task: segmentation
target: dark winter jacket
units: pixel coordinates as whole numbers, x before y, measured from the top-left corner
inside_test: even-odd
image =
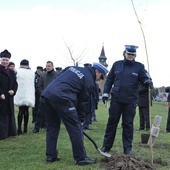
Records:
[[[88,104],[90,96],[95,93],[96,84],[95,79],[96,79],[94,70],[90,67],[78,67],[74,66],[66,69],[57,77],[49,84],[42,94],[42,96],[52,101],[57,102],[67,102],[71,101],[73,103],[77,110],[79,114],[83,115],[85,114],[88,107]]]
[[[35,74],[35,83],[34,81],[35,87],[35,93],[38,94],[39,94],[38,87],[39,80],[40,78],[40,73],[39,75],[36,71]]]
[[[138,91],[138,87],[139,83],[147,87],[149,85],[147,84],[150,80],[150,76],[149,78],[147,71],[144,69],[144,65],[138,62],[134,61],[129,61],[125,59],[123,60],[121,60],[114,63],[107,77],[104,88],[104,92],[102,93],[107,93],[107,94],[111,93],[112,97],[112,99],[118,102],[123,103],[132,103],[136,104],[137,103]]]
[[[6,73],[5,70],[4,66],[0,65],[0,95],[4,94],[5,96],[5,100],[0,99],[0,114],[14,114],[14,103],[13,98],[16,93],[18,85],[16,81],[16,76],[13,70],[11,70],[8,68],[9,69],[8,72],[9,74]],[[8,94],[9,90],[13,90],[14,92],[14,94],[12,96]]]
[[[138,106],[141,107],[149,106],[149,93],[148,89],[149,90],[148,88],[143,86],[144,85],[139,84],[138,92],[139,92],[138,102]],[[150,100],[151,101],[151,106],[152,104],[152,100]],[[152,98],[150,94],[150,99]]]
[[[38,86],[38,93],[41,94],[42,94],[42,93],[44,90],[52,81],[58,74],[56,71],[53,70],[49,72],[45,72],[41,74],[39,79]],[[42,97],[40,101],[43,102],[43,101]]]
[[[41,74],[39,79],[38,86],[38,90],[40,94],[43,92],[43,91],[52,80],[57,76],[57,72],[53,70],[49,72],[45,72]]]

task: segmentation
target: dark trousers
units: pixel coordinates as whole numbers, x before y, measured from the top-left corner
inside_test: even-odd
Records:
[[[28,106],[20,106],[19,109],[18,118],[17,116],[18,120],[18,135],[21,134],[22,134],[22,121],[24,118],[24,133],[27,133],[27,129],[29,117],[29,110],[28,112],[29,108]]]
[[[122,114],[122,124],[123,132],[122,137],[123,147],[124,151],[129,151],[132,149],[133,133],[134,127],[133,129],[133,124],[134,118],[136,111],[136,106],[133,104],[127,104],[119,103],[113,100],[111,100],[111,102],[109,110],[109,115],[108,122],[106,128],[103,144],[103,146],[108,148],[112,148],[115,139],[117,127],[119,121]]]
[[[75,160],[77,161],[85,159],[86,155],[86,151],[85,151],[83,134],[81,122],[79,121],[78,114],[74,106],[71,102],[64,102],[60,103],[56,102],[52,102],[45,99],[46,116],[47,120],[47,124],[46,143],[46,155],[53,158],[57,157],[58,153],[57,146],[58,137],[60,129],[61,119],[64,124],[70,137],[70,138],[72,145],[73,155]]]
[[[149,107],[148,106],[144,107],[145,106],[139,106],[139,114],[140,122],[139,120],[140,126],[139,128],[142,129],[146,129],[144,128],[150,129],[150,124],[149,111]]]
[[[166,131],[170,132],[170,106],[168,109],[168,114],[166,127]]]
[[[35,129],[38,130],[41,128],[46,128],[46,118],[45,107],[44,102],[40,102],[40,103],[37,116],[35,124]]]
[[[35,93],[35,105],[32,109],[32,123],[35,123],[36,121],[37,116],[40,103],[40,94]]]
[[[83,128],[89,128],[90,123],[91,125],[92,119],[92,113],[90,112],[88,113],[86,113],[85,118],[83,124]]]

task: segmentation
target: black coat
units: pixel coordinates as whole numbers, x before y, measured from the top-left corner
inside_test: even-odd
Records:
[[[14,114],[14,103],[13,98],[16,92],[18,85],[16,81],[16,75],[13,71],[9,69],[9,74],[8,74],[4,71],[4,67],[0,65],[0,95],[4,94],[5,96],[5,100],[0,99],[0,114]],[[14,91],[14,95],[10,96],[8,92],[9,90],[13,90]]]
[[[5,71],[3,66],[0,65],[0,95],[4,94],[5,95],[5,99],[0,99],[0,140],[4,139],[10,136],[14,136],[17,134],[16,131],[16,126],[14,112],[14,103],[13,98],[16,92],[18,86],[16,80],[16,74],[11,70],[9,68],[7,72]],[[14,95],[9,95],[9,90],[13,90],[14,91]]]
[[[138,104],[139,107],[144,107],[149,106],[149,90],[148,92],[149,89],[145,87],[140,84],[139,86],[138,93],[139,91]]]

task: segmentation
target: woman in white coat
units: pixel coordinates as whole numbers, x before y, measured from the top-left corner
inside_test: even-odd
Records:
[[[29,66],[29,61],[25,59],[20,62],[20,67],[17,71],[17,72],[16,76],[18,85],[18,89],[14,98],[14,104],[19,107],[18,120],[18,131],[17,129],[18,135],[24,133],[22,132],[27,133],[27,129],[29,117],[29,107],[34,107],[35,101],[35,96],[34,79],[35,75],[34,71],[31,70]],[[24,117],[24,131],[22,131],[22,121]]]

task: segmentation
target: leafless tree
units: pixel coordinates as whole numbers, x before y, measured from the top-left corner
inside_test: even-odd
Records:
[[[74,54],[75,51],[73,49],[73,45],[67,45],[69,44],[64,41],[64,43],[68,51],[69,55],[69,57],[68,58],[72,60],[70,61],[72,61],[74,66],[78,66],[78,65],[83,63],[83,61],[85,54],[86,49],[83,49],[82,52],[81,52],[78,54]]]

